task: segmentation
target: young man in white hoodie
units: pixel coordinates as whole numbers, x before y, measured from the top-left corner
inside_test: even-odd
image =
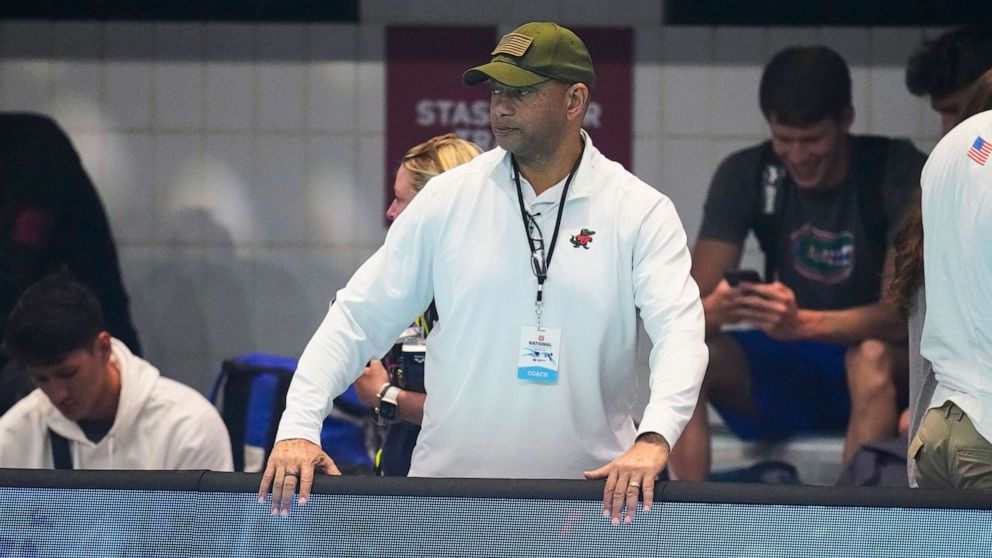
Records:
[[[37,388],[0,418],[0,467],[78,469],[189,469],[234,470],[229,435],[218,412],[196,390],[162,376],[154,366],[132,354],[126,345],[105,331],[101,306],[90,290],[63,275],[51,275],[25,291],[8,317],[4,345],[13,358],[21,359]]]

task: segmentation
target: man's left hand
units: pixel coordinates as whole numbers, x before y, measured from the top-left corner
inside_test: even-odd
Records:
[[[740,311],[741,317],[750,322],[773,338],[782,341],[801,338],[799,312],[794,293],[790,288],[779,282],[770,284],[750,283],[742,283],[740,287],[743,294],[742,301],[744,306]]]
[[[647,433],[639,436],[632,448],[610,463],[598,469],[583,473],[586,479],[597,479],[606,478],[603,501],[603,514],[615,525],[619,524],[624,506],[626,506],[626,513],[623,519],[624,523],[629,523],[633,520],[639,496],[643,496],[643,510],[649,512],[653,502],[655,480],[667,464],[670,452],[670,445],[661,435],[654,433]]]

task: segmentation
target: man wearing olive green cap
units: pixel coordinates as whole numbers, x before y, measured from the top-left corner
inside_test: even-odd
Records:
[[[336,474],[334,463],[319,448],[319,428],[333,397],[351,384],[367,360],[381,356],[404,327],[434,298],[441,319],[428,340],[426,364],[427,393],[422,430],[411,463],[410,476],[516,478],[607,478],[603,514],[617,523],[631,520],[639,498],[650,508],[656,478],[694,408],[708,356],[703,339],[703,316],[696,285],[690,278],[686,236],[671,201],[601,154],[581,126],[596,78],[589,53],[575,33],[553,23],[528,23],[502,38],[489,63],[466,71],[462,79],[469,86],[487,81],[491,89],[491,125],[499,147],[431,180],[390,228],[384,246],[364,264],[341,292],[301,358],[258,496],[264,497],[271,484],[273,512],[288,513],[293,493],[299,487],[301,503],[308,498],[315,469]],[[651,356],[651,395],[638,429],[633,424],[638,386],[635,359],[637,310],[654,344]]]
[[[582,41],[570,30],[549,22],[527,23],[504,36],[492,53],[492,62],[466,71],[463,76],[463,83],[470,86],[492,79],[509,86],[518,87],[532,86],[552,78],[567,84],[584,83],[590,90],[594,88],[596,79],[589,53]]]

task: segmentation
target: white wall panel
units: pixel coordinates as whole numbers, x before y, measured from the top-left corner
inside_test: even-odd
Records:
[[[763,140],[767,133],[756,99],[761,70],[769,55],[790,44],[825,43],[841,52],[851,64],[858,131],[909,136],[922,147],[932,146],[938,132],[937,120],[924,102],[904,91],[903,64],[922,36],[944,31],[935,29],[661,27],[661,1],[615,2],[550,0],[476,2],[393,0],[362,3],[362,24],[94,23],[2,22],[0,30],[0,110],[33,110],[55,115],[69,133],[104,200],[117,236],[134,314],[148,356],[167,374],[205,390],[219,369],[221,359],[254,349],[298,354],[326,310],[328,301],[384,239],[385,163],[385,26],[393,24],[493,24],[504,32],[527,20],[559,19],[577,25],[623,25],[635,28],[634,157],[637,174],[672,198],[692,240],[697,233],[707,186],[717,163],[730,152]],[[745,256],[748,265],[760,268],[760,255],[750,244]]]

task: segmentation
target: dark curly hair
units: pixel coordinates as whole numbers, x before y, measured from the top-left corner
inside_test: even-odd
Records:
[[[927,95],[938,98],[958,91],[968,86],[982,74],[992,67],[992,24],[987,24],[965,26],[947,33],[934,40],[925,41],[919,49],[912,55],[907,64],[905,80],[908,89],[915,95],[922,96]]]

